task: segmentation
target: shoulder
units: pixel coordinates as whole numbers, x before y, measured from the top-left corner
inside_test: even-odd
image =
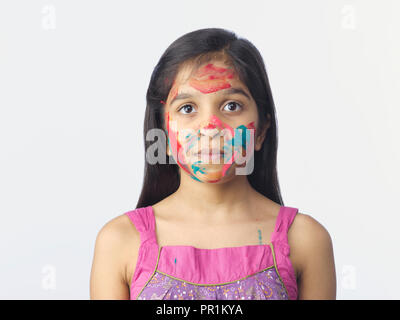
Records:
[[[122,214],[115,217],[105,223],[99,231],[96,238],[95,253],[100,254],[116,262],[117,263],[123,279],[126,280],[126,272],[127,262],[131,255],[137,253],[140,243],[140,234],[132,222],[126,214]]]
[[[288,236],[289,242],[290,247],[297,251],[301,253],[301,256],[305,259],[310,255],[326,250],[331,250],[332,246],[332,240],[330,235],[327,229],[318,221],[310,215],[298,212],[288,232]],[[300,260],[301,264],[304,265],[305,261]]]
[[[336,277],[332,239],[327,229],[318,221],[310,215],[301,213],[297,213],[291,227],[288,232],[288,238],[290,249],[290,256],[293,254],[298,270],[298,277],[300,281],[300,286],[303,298],[308,297],[316,297],[309,292],[318,292],[319,297],[335,297],[335,282]],[[318,282],[320,287],[324,287],[325,292],[321,289],[314,291],[310,288],[318,288]]]
[[[296,242],[305,244],[309,243],[313,243],[317,240],[325,243],[331,241],[330,235],[327,229],[318,221],[310,215],[298,212],[295,218],[289,231],[293,237],[297,240]]]
[[[91,299],[129,299],[129,292],[127,284],[126,262],[126,258],[128,254],[128,245],[135,242],[136,235],[134,229],[129,224],[129,217],[121,215],[106,222],[99,231],[96,238],[90,280],[90,295]]]
[[[126,242],[126,240],[133,238],[131,237],[138,238],[139,234],[134,225],[126,214],[122,214],[113,218],[104,224],[98,233],[96,240],[98,242],[104,246],[112,246],[119,245]]]

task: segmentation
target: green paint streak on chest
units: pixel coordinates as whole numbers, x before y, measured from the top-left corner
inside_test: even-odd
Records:
[[[261,230],[258,229],[258,233],[259,243],[262,244],[262,239]]]

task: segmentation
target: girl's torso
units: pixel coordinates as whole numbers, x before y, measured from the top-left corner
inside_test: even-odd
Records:
[[[155,231],[155,235],[157,243],[160,247],[171,246],[179,246],[183,245],[203,249],[210,249],[249,246],[271,243],[271,236],[273,233],[281,207],[280,205],[266,198],[260,199],[253,201],[253,208],[255,203],[257,213],[251,215],[249,214],[228,223],[201,224],[197,223],[189,223],[190,219],[178,219],[179,215],[173,214],[177,212],[177,208],[173,206],[171,201],[167,198],[152,206],[152,211],[154,215]],[[136,268],[137,256],[131,256],[126,263],[126,278],[129,282],[128,285],[131,291],[132,279]],[[298,277],[299,269],[297,261],[292,252],[290,259],[296,279]]]

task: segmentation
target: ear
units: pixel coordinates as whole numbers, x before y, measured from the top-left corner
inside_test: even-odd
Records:
[[[267,131],[270,126],[271,122],[271,118],[270,114],[267,114],[267,118],[268,118],[266,125],[262,128],[261,132],[258,133],[256,139],[255,144],[255,148],[254,146],[255,151],[259,151],[261,149],[266,136]]]

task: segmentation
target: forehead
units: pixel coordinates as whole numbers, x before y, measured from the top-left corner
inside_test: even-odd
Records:
[[[194,79],[202,81],[212,80],[229,81],[240,81],[237,73],[233,65],[225,60],[219,59],[212,59],[205,62],[188,62],[183,64],[179,69],[174,81],[174,85],[185,85],[189,83]]]
[[[176,100],[188,98],[192,95],[206,94],[207,95],[213,93],[220,95],[223,94],[240,93],[247,97],[251,101],[253,100],[247,86],[240,79],[239,75],[231,62],[221,59],[203,59],[203,61],[187,62],[180,66],[167,98],[167,104],[170,105]]]

